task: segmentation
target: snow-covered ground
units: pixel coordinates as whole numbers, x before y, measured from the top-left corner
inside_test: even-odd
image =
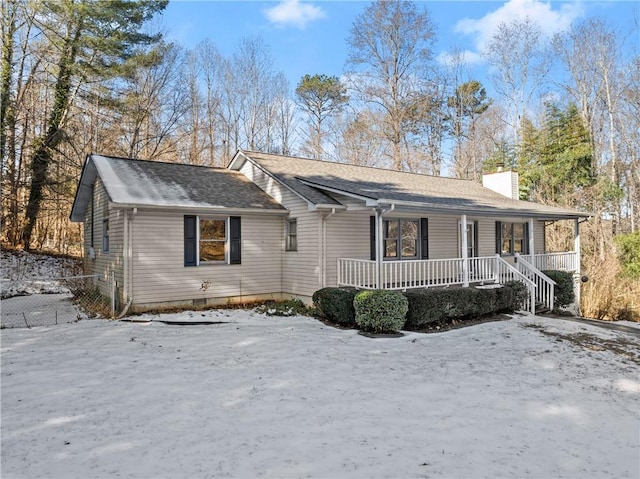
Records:
[[[1,473],[3,478],[42,477],[65,478],[126,477],[144,478],[253,477],[608,478],[638,478],[640,474],[640,416],[640,336],[556,319],[522,316],[438,334],[407,333],[403,338],[370,339],[349,330],[338,330],[306,317],[275,318],[248,311],[217,311],[136,317],[149,323],[132,323],[91,320],[54,327],[2,331],[2,370]],[[196,319],[223,324],[169,325],[156,320],[179,321]]]
[[[39,254],[21,251],[8,251],[2,250],[0,254],[0,286],[2,299],[23,295],[42,294],[63,294],[68,293],[68,289],[56,279],[64,277],[69,277],[81,274],[81,262],[77,259]]]

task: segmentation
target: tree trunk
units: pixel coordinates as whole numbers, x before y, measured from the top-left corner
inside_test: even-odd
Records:
[[[80,21],[72,35],[66,37],[64,47],[59,62],[57,79],[54,91],[54,104],[47,123],[47,131],[45,136],[38,138],[35,142],[35,147],[30,166],[31,174],[31,186],[25,216],[26,223],[22,236],[22,242],[26,250],[30,250],[33,231],[39,214],[43,197],[43,191],[47,181],[47,171],[52,159],[52,154],[62,137],[62,130],[67,111],[71,88],[72,70],[76,59],[78,43],[82,30],[82,21]]]

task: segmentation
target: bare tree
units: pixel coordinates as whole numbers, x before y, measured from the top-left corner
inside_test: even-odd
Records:
[[[376,130],[381,123],[380,119],[375,117],[380,114],[369,110],[364,110],[352,115],[342,114],[336,118],[337,143],[334,149],[338,161],[346,163],[364,166],[389,166],[380,164],[380,158],[385,156],[383,136]]]
[[[593,164],[594,175],[606,172],[610,184],[617,188],[620,183],[620,137],[621,119],[619,115],[622,108],[620,102],[625,90],[621,56],[621,38],[603,19],[596,17],[574,25],[567,32],[555,36],[552,43],[556,56],[570,75],[570,80],[562,84],[563,89],[571,95],[579,106],[580,113],[590,131],[597,164]],[[611,225],[615,235],[620,209],[619,203],[609,214],[613,214]]]
[[[429,13],[425,10],[419,11],[415,3],[407,1],[373,1],[354,22],[348,39],[350,50],[348,61],[350,82],[349,86],[373,109],[377,110],[380,114],[375,116],[382,121],[376,131],[391,144],[391,155],[393,168],[401,170],[405,167],[403,149],[407,143],[407,124],[416,92],[421,91],[423,83],[428,76],[435,32]]]
[[[496,90],[511,107],[508,123],[513,132],[514,143],[517,147],[520,142],[520,122],[526,114],[534,94],[541,86],[545,80],[550,67],[549,57],[545,46],[542,42],[540,28],[528,17],[523,20],[514,20],[510,23],[501,23],[487,47],[485,55],[493,70],[491,77]]]

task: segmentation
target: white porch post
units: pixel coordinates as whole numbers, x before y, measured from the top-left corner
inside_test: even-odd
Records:
[[[468,248],[467,221],[467,216],[462,214],[461,219],[461,238],[463,266],[463,286],[468,288],[469,284],[469,271]]]
[[[534,222],[533,218],[530,218],[528,223],[529,235],[528,233],[529,238],[529,242],[528,246],[530,258],[531,259],[530,263],[535,266],[535,241],[534,226]]]
[[[376,275],[376,289],[382,289],[382,269],[383,247],[382,234],[383,230],[382,215],[378,208],[376,208],[375,213],[375,240],[376,256],[375,254],[376,265],[375,269]]]
[[[579,220],[577,217],[574,221],[574,243],[575,259],[576,263],[575,267],[575,271],[577,275],[581,275],[581,250],[580,237],[579,224]]]

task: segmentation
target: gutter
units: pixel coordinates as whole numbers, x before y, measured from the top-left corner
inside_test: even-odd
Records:
[[[288,209],[271,209],[249,208],[231,208],[222,206],[218,207],[171,205],[145,205],[118,203],[109,203],[113,209],[140,209],[156,211],[189,212],[194,212],[216,214],[258,214],[263,215],[286,216],[290,213]]]

